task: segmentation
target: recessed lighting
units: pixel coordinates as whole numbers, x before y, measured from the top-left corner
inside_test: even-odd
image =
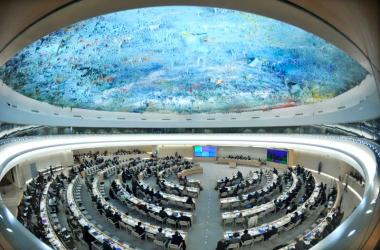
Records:
[[[348,237],[352,236],[356,231],[355,229],[351,231],[350,231],[348,235],[346,236]]]
[[[7,231],[11,233],[13,233],[13,230],[9,228],[6,228]]]

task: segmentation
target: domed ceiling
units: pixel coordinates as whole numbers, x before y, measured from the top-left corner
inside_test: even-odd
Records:
[[[319,102],[339,95],[359,84],[369,73],[344,52],[316,36],[298,28],[263,16],[231,10],[201,7],[156,7],[123,11],[96,17],[79,22],[43,37],[22,50],[0,68],[0,79],[16,91],[31,98],[58,106],[108,111],[117,111],[139,113],[149,112],[185,114],[220,112],[240,112],[281,108]]]

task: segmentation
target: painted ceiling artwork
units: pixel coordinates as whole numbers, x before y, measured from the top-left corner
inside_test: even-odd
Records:
[[[176,7],[172,6],[139,9],[122,11],[96,17],[76,23],[45,36],[23,49],[0,68],[0,79],[16,91],[31,98],[58,106],[97,110],[142,113],[147,112],[184,114],[222,112],[243,112],[263,109],[282,108],[320,102],[341,94],[359,84],[366,76],[368,72],[344,52],[320,38],[294,26],[262,16],[238,11],[203,7]]]

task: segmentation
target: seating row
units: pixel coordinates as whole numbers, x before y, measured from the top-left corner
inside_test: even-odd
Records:
[[[272,200],[264,204],[250,208],[241,210],[237,210],[230,212],[226,212],[222,213],[222,216],[223,224],[229,223],[238,218],[243,218],[244,222],[244,218],[251,217],[256,215],[260,217],[275,210],[276,207],[275,200]],[[283,192],[280,196],[275,199],[277,200],[286,200],[290,193],[294,192],[299,182],[297,175],[294,173],[292,173],[292,178],[293,180],[291,186],[288,187],[286,191]]]
[[[77,175],[72,181],[69,185],[67,189],[67,200],[71,213],[76,219],[82,228],[87,227],[89,228],[88,232],[96,239],[100,246],[101,246],[106,239],[109,242],[110,246],[118,250],[124,249],[127,250],[134,250],[131,246],[124,242],[123,242],[115,237],[111,237],[109,233],[103,231],[101,226],[96,224],[96,222],[89,219],[89,216],[86,217],[86,213],[85,208],[81,207],[80,196],[80,189],[82,188],[82,184],[79,176]],[[73,197],[75,193],[75,198]]]

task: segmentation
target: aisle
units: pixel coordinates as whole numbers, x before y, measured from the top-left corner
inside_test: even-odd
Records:
[[[226,165],[211,163],[200,163],[203,168],[203,174],[198,174],[189,176],[189,179],[200,179],[203,188],[197,201],[196,217],[196,221],[189,231],[188,248],[190,250],[198,250],[202,249],[207,250],[215,249],[218,241],[223,237],[224,230],[221,221],[221,215],[219,203],[218,191],[213,190],[219,177],[231,176],[239,170],[243,173],[244,176],[248,174],[249,170],[256,170],[251,167],[239,167],[236,169],[231,169]]]

